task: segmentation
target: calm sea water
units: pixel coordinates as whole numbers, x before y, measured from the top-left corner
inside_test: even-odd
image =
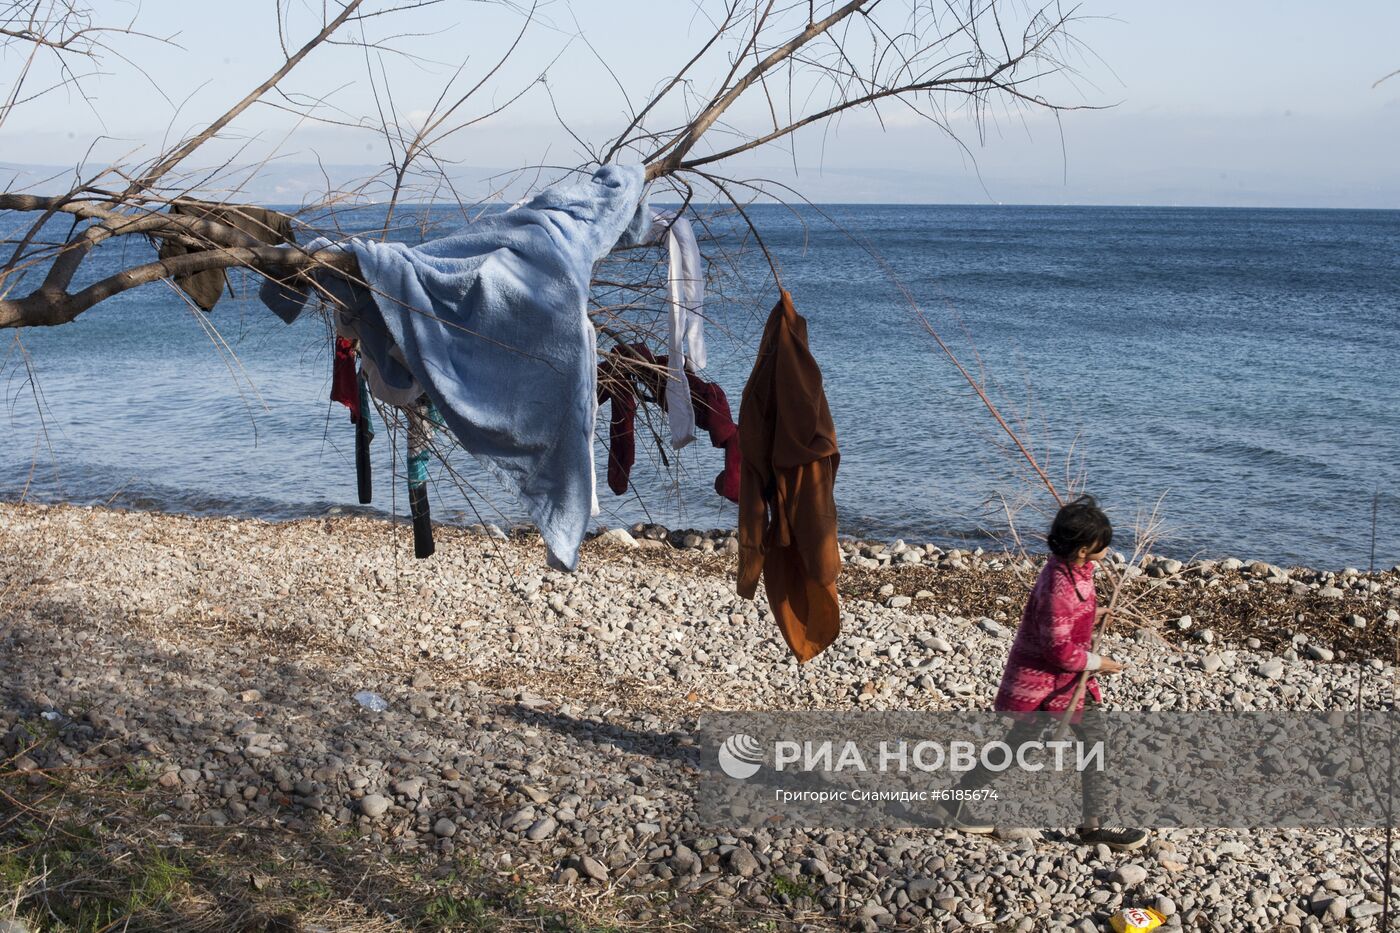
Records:
[[[812,348],[822,366],[843,452],[837,490],[844,531],[861,536],[985,544],[1008,532],[1008,512],[1023,535],[1042,531],[1046,496],[1007,447],[1007,439],[917,318],[900,285],[991,394],[1059,484],[1070,478],[1099,496],[1125,532],[1159,501],[1165,553],[1231,555],[1331,567],[1369,565],[1374,511],[1378,566],[1400,562],[1400,212],[1129,208],[837,206],[800,212],[761,206],[753,214],[810,329]],[[281,519],[355,507],[353,432],[343,409],[328,402],[331,351],[323,324],[311,317],[288,328],[251,298],[227,300],[206,320],[191,311],[165,286],[153,286],[107,303],[66,327],[0,335],[0,495]],[[710,490],[721,457],[704,439],[664,465],[654,446],[640,445],[633,494],[600,493],[606,525],[649,519],[673,526],[730,527],[735,511]],[[737,403],[774,289],[753,251],[738,262],[749,274],[750,292],[732,280],[710,306],[710,375]],[[434,484],[435,516],[464,521],[517,521],[520,511],[462,452],[450,458],[460,482],[439,467]],[[395,447],[383,431],[376,441],[376,509],[403,514],[407,497],[393,476]],[[149,257],[145,245],[133,244],[91,274]]]

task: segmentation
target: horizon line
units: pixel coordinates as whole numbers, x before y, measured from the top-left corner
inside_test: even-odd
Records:
[[[1198,203],[1167,204],[1155,203],[1087,203],[932,201],[782,201],[767,199],[747,203],[745,207],[819,208],[836,207],[915,207],[1085,209],[1116,209],[1297,211],[1400,212],[1400,205],[1392,207],[1220,204]],[[400,201],[399,207],[438,206],[490,207],[504,202]],[[332,206],[341,210],[368,209],[388,205],[388,200]],[[688,203],[692,205],[732,207],[729,201],[702,201],[695,198]],[[303,209],[292,202],[259,202],[264,206],[280,209],[291,208]],[[656,206],[679,207],[682,201],[652,201]]]

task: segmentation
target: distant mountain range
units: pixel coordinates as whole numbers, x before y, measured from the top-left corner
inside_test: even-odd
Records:
[[[299,205],[321,201],[329,190],[356,193],[360,201],[385,201],[391,196],[386,180],[367,185],[385,167],[368,164],[319,165],[312,163],[271,163],[257,168],[224,172],[215,184],[198,177],[184,180],[188,185],[197,183],[194,196],[260,204]],[[429,192],[415,187],[404,196],[410,201],[449,201],[458,195],[467,203],[489,198],[519,197],[541,172],[465,166],[454,169],[449,177],[451,184]],[[74,167],[0,162],[0,190],[52,193],[66,190],[75,177]],[[557,171],[542,175],[546,180],[557,175]]]
[[[1258,170],[1235,180],[1228,191],[1200,182],[1201,171],[1127,170],[1118,177],[1050,185],[1036,179],[1001,176],[989,179],[985,186],[969,173],[882,167],[878,171],[829,168],[794,173],[791,166],[730,166],[733,176],[748,180],[769,179],[790,187],[811,202],[831,204],[975,204],[1272,207],[1282,206],[1335,207],[1389,207],[1400,203],[1400,186],[1376,178],[1361,197],[1345,179],[1316,182],[1301,196],[1285,176]],[[286,207],[320,203],[327,191],[354,192],[356,203],[383,202],[391,196],[382,164],[273,163],[224,173],[217,186],[204,182],[194,194],[199,197]],[[562,177],[564,169],[457,166],[450,171],[450,185],[410,189],[400,201],[514,202],[529,190]],[[0,162],[0,190],[31,190],[42,194],[64,191],[74,177],[73,167]],[[775,186],[791,202],[799,197]],[[753,193],[743,186],[737,192],[741,198]],[[379,182],[366,184],[379,174]]]

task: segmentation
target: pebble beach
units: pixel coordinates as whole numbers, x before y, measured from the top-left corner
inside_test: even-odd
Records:
[[[139,808],[142,838],[238,839],[273,832],[289,852],[328,839],[366,867],[412,864],[414,881],[449,893],[474,878],[520,885],[520,900],[608,928],[1102,930],[1121,907],[1157,908],[1172,927],[1196,930],[1377,929],[1381,907],[1378,832],[1161,830],[1134,853],[1073,845],[1069,828],[1017,829],[982,838],[929,829],[861,833],[737,827],[725,834],[697,825],[691,801],[696,717],[707,710],[989,709],[1038,558],[908,543],[843,542],[843,636],[823,655],[799,668],[762,602],[735,596],[733,533],[636,525],[588,541],[576,574],[548,571],[538,537],[490,528],[438,528],[436,555],[415,561],[408,526],[354,516],[274,522],[9,503],[0,507],[0,786],[11,809],[63,780],[89,780],[114,768],[144,776],[122,805]],[[1128,666],[1103,686],[1109,708],[1165,710],[1348,710],[1388,708],[1394,692],[1400,570],[1279,568],[1245,558],[1192,563],[1159,558],[1130,569],[1135,621],[1109,631],[1102,649]],[[350,895],[332,888],[324,928],[403,929],[410,890],[363,884]],[[295,872],[239,874],[251,911],[286,894]],[[129,838],[113,829],[113,858]]]

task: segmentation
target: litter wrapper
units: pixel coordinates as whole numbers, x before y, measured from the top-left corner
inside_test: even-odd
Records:
[[[376,693],[366,690],[362,690],[353,695],[354,699],[358,702],[361,707],[372,712],[383,712],[389,709],[389,703],[382,697]]]
[[[1115,933],[1143,933],[1157,928],[1165,922],[1166,918],[1161,914],[1154,910],[1146,908],[1127,908],[1110,917],[1110,926]]]

